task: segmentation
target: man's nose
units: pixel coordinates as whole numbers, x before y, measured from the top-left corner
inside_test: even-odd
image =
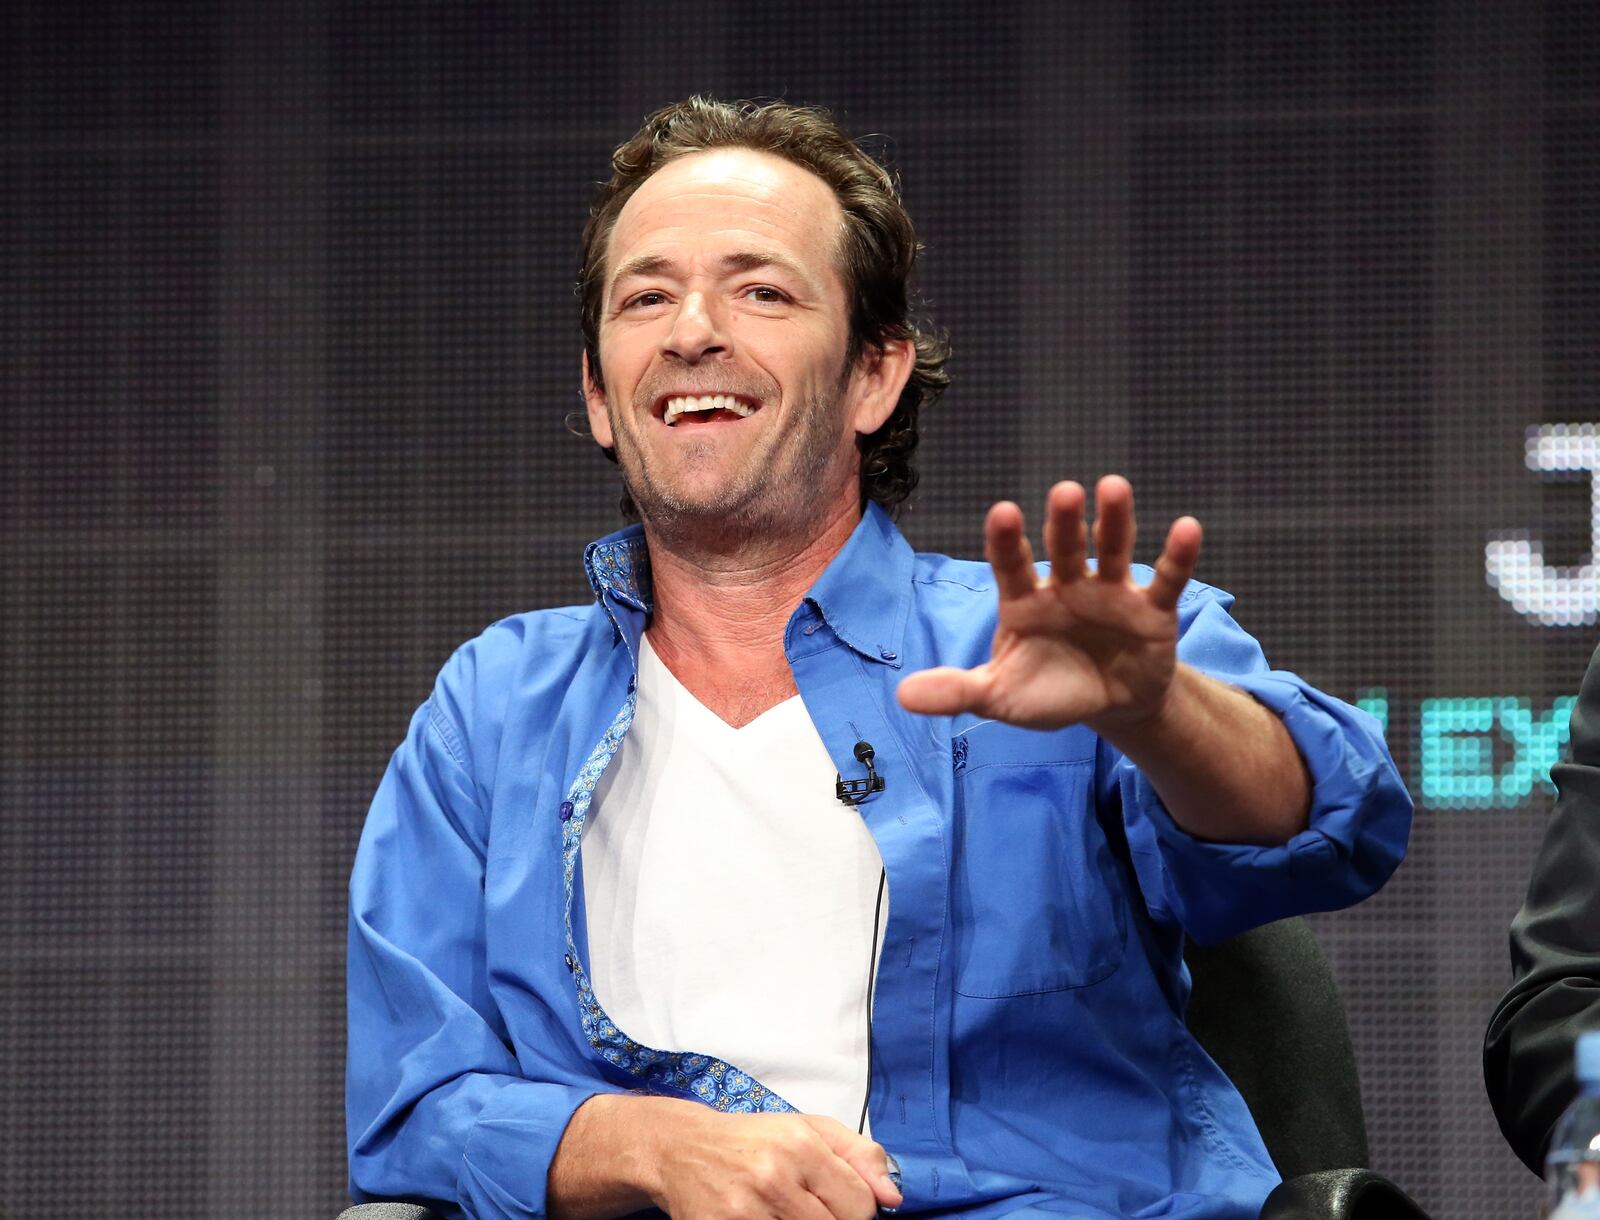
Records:
[[[665,352],[693,364],[710,355],[725,354],[729,347],[724,321],[720,316],[716,305],[701,292],[691,292],[684,298],[674,318],[674,322],[664,344]]]

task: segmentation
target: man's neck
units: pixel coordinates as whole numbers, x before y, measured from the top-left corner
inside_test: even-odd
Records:
[[[660,535],[644,522],[650,553],[654,609],[648,632],[654,652],[694,696],[735,728],[796,693],[783,646],[784,631],[795,607],[848,540],[861,517],[852,502],[804,531],[777,538],[768,533],[752,544],[715,549],[687,548]]]

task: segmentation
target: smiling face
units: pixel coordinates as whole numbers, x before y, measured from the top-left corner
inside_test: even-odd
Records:
[[[742,148],[723,148],[679,157],[649,177],[623,206],[608,242],[599,334],[604,393],[585,372],[585,395],[593,435],[616,452],[627,486],[647,525],[748,536],[754,527],[788,533],[859,505],[856,433],[874,431],[889,417],[904,381],[902,352],[871,349],[847,369],[849,306],[837,255],[844,216],[832,190],[820,178],[782,158]]]

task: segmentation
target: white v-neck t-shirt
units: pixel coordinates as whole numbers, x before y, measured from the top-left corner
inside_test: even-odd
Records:
[[[802,1111],[831,1116],[856,1130],[867,1091],[867,1024],[881,858],[859,812],[835,796],[836,771],[798,695],[735,730],[699,702],[669,671],[642,636],[635,712],[631,728],[596,788],[581,846],[589,972],[599,1003],[622,1032],[647,1047],[712,1055],[742,1069]],[[885,893],[877,935],[888,917]]]

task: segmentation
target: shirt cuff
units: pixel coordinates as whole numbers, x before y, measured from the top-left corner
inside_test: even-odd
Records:
[[[1400,862],[1409,833],[1411,802],[1396,772],[1376,720],[1367,713],[1306,686],[1291,674],[1263,672],[1225,675],[1220,679],[1249,694],[1280,717],[1306,764],[1312,785],[1309,825],[1283,844],[1270,846],[1213,842],[1196,838],[1177,825],[1146,777],[1124,759],[1123,798],[1138,814],[1129,820],[1129,845],[1146,894],[1161,894],[1155,913],[1162,908],[1194,938],[1206,944],[1283,917],[1351,905],[1377,890]]]
[[[547,1189],[549,1166],[577,1107],[602,1090],[591,1087],[519,1080],[502,1087],[480,1110],[464,1148],[457,1197],[466,1214],[484,1220],[540,1220],[547,1215]]]

